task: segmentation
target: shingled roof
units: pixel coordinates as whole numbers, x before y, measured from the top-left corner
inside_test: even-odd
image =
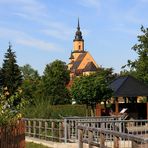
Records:
[[[74,70],[78,70],[77,69],[84,58],[87,53],[86,51],[85,53],[81,53],[73,64],[72,68],[70,69]]]
[[[113,91],[114,92],[113,95],[115,97],[131,97],[144,96],[148,96],[148,85],[147,85],[144,83],[138,80],[131,76],[121,76],[123,77],[119,77],[113,81],[110,85],[110,87]]]
[[[88,62],[84,69],[84,73],[86,71],[93,71],[91,72],[96,71],[97,71],[97,67],[95,66],[93,62]]]

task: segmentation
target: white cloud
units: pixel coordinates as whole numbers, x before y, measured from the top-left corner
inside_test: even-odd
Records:
[[[47,42],[42,40],[32,38],[28,39],[30,38],[26,39],[17,39],[17,43],[20,44],[31,47],[37,48],[41,50],[52,51],[59,51],[62,50],[58,47],[56,47],[58,46],[52,43]]]
[[[18,44],[23,45],[30,47],[33,47],[37,49],[49,51],[61,51],[62,49],[58,47],[59,46],[53,43],[48,42],[41,39],[38,39],[30,36],[30,35],[20,31],[8,29],[9,28],[0,28],[0,38],[4,38],[3,39],[5,38],[11,41],[15,40],[14,41]]]
[[[40,2],[36,0],[0,0],[0,4],[6,7],[7,6],[8,6],[12,9],[9,10],[9,14],[14,15],[16,15],[22,17],[26,16],[24,17],[30,19],[35,19],[45,17],[47,16],[47,11],[48,11],[46,6],[45,4]]]
[[[68,40],[70,39],[72,34],[73,34],[73,30],[72,32],[73,29],[69,27],[65,24],[58,22],[50,22],[46,21],[44,25],[45,25],[45,29],[42,29],[41,32],[49,36],[51,36],[55,38],[57,38],[61,40]]]

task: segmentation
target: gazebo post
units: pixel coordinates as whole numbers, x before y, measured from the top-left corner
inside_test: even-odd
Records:
[[[127,103],[127,98],[125,97],[123,97],[124,101],[124,103]]]
[[[97,103],[96,106],[96,115],[97,117],[101,116],[101,103]]]
[[[115,115],[118,115],[119,111],[119,107],[118,98],[117,96],[115,99]]]

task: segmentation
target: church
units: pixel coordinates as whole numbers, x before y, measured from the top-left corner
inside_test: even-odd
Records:
[[[97,69],[101,66],[97,65],[97,64],[89,52],[84,50],[84,40],[82,36],[82,33],[80,29],[79,19],[78,18],[78,23],[76,32],[75,33],[75,37],[73,41],[73,51],[71,51],[71,54],[69,60],[70,60],[68,66],[68,70],[70,70],[70,78],[71,82],[76,76],[84,75],[88,75],[97,71]]]

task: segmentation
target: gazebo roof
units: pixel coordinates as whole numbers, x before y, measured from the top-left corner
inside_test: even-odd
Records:
[[[144,96],[148,96],[148,85],[147,85],[144,83],[131,76],[123,76],[116,78],[110,85],[110,87],[113,91],[113,96],[116,97],[131,97]]]

